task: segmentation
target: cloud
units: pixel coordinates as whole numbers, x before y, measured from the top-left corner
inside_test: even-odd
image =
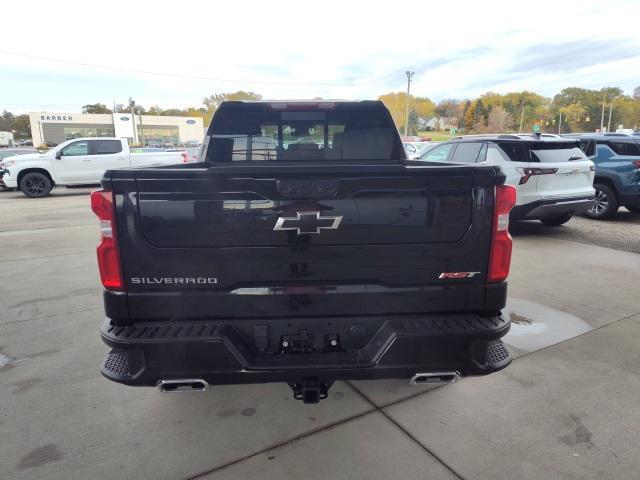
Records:
[[[515,53],[509,72],[514,72],[520,74],[526,74],[534,72],[560,72],[568,70],[573,70],[605,63],[631,58],[640,57],[640,45],[617,45],[611,41],[589,40],[580,40],[560,44],[554,43],[546,43],[529,46]]]

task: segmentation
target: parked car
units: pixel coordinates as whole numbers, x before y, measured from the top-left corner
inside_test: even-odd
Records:
[[[593,207],[596,192],[593,187],[594,165],[580,149],[578,140],[553,136],[529,135],[510,135],[506,134],[462,137],[433,147],[421,155],[420,161],[448,163],[475,163],[500,167],[506,177],[506,184],[514,186],[517,190],[517,202],[511,213],[511,220],[531,220],[536,219],[549,226],[559,226],[569,221],[574,214],[580,214]]]
[[[419,158],[423,151],[434,144],[434,142],[402,142],[408,159],[413,160]]]
[[[93,137],[89,138],[79,138],[67,141],[44,153],[34,153],[4,158],[4,171],[3,180],[8,188],[18,188],[28,197],[46,197],[55,185],[79,185],[98,184],[106,170],[116,168],[166,165],[190,162],[186,151],[174,151],[130,153],[127,141],[120,138]]]
[[[515,188],[503,185],[504,176],[494,165],[418,165],[407,161],[393,120],[382,102],[309,102],[223,102],[215,113],[204,143],[203,163],[151,169],[107,170],[100,190],[92,194],[92,208],[101,221],[102,239],[97,252],[107,318],[101,329],[102,340],[110,347],[100,370],[109,380],[135,386],[157,386],[165,392],[206,390],[210,384],[288,382],[296,398],[312,404],[325,397],[334,380],[402,378],[417,384],[453,381],[458,375],[486,375],[506,367],[512,359],[500,339],[509,330],[509,318],[500,314],[505,302],[511,250],[507,213],[515,201]],[[323,138],[321,147],[299,148],[301,143],[284,144],[285,131],[294,131],[298,139]]]
[[[631,135],[622,133],[610,133],[606,134],[568,134],[564,136],[579,139],[581,148],[585,153],[595,164],[595,176],[594,185],[596,192],[596,200],[593,207],[584,213],[587,217],[595,219],[604,219],[613,217],[618,211],[619,206],[624,206],[633,213],[640,213],[640,136]]]
[[[6,158],[14,156],[29,154],[37,153],[36,148],[20,147],[18,148],[0,148],[0,190],[10,190],[4,183],[2,179],[4,174],[5,168],[3,161]]]

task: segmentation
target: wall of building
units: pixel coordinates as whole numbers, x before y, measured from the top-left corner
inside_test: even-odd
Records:
[[[29,114],[34,145],[38,145],[46,142],[61,143],[72,136],[115,136],[114,116],[110,114],[85,114],[71,113],[33,112]],[[183,142],[194,141],[202,141],[204,128],[202,118],[196,117],[184,117],[168,116],[136,115],[136,129],[149,139],[154,138],[167,138],[177,131],[177,141]]]

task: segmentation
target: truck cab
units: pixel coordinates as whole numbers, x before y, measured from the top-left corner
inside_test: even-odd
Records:
[[[140,166],[147,166],[185,162],[187,158],[185,152],[152,152],[131,154],[126,138],[90,137],[69,140],[44,153],[36,153],[6,158],[3,162],[3,180],[8,188],[18,188],[28,197],[37,198],[47,196],[53,187],[57,185],[69,186],[99,184],[106,170]]]

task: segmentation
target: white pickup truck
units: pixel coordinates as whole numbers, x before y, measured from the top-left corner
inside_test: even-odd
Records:
[[[3,181],[7,188],[19,188],[27,197],[37,198],[47,196],[54,186],[65,186],[99,184],[105,170],[129,167],[146,167],[193,162],[190,155],[185,151],[149,151],[131,152],[126,139],[107,137],[93,138],[77,138],[63,143],[42,154],[38,153],[9,157],[3,160],[0,166]]]

